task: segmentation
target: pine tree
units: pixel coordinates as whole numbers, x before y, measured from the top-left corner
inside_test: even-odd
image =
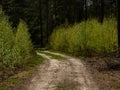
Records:
[[[7,68],[12,67],[12,52],[11,54],[14,42],[14,35],[12,31],[12,28],[10,24],[7,16],[5,16],[3,12],[1,6],[0,9],[0,66],[1,68],[0,69],[4,69]]]
[[[28,28],[25,22],[21,20],[17,28],[17,31],[15,39],[14,53],[17,57],[16,58],[17,66],[21,65],[25,65],[31,57],[31,53],[33,49],[33,47],[30,39],[30,35],[28,31]]]

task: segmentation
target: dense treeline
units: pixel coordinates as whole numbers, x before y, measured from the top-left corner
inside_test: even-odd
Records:
[[[13,71],[21,67],[22,69],[26,64],[26,62],[27,64],[32,56],[32,52],[33,48],[30,38],[30,35],[28,31],[28,28],[25,22],[21,20],[20,19],[20,23],[18,25],[16,30],[12,28],[12,27],[7,16],[6,17],[2,10],[0,6],[0,65],[1,69],[0,67],[0,72],[2,71],[4,72],[6,70]],[[15,30],[17,32],[12,32]],[[1,80],[2,76],[0,79]],[[0,75],[1,77],[1,73]]]
[[[17,27],[19,23],[20,18],[26,21],[28,25],[29,31],[31,33],[31,37],[34,45],[37,47],[45,47],[47,43],[48,46],[50,44],[48,43],[50,39],[49,39],[52,33],[54,33],[54,28],[56,28],[58,26],[66,27],[68,25],[72,25],[75,23],[81,23],[90,19],[90,20],[95,19],[101,24],[104,24],[104,19],[111,21],[108,19],[112,19],[117,18],[119,19],[115,19],[114,22],[118,20],[118,46],[120,46],[119,42],[120,38],[119,28],[120,24],[119,16],[119,1],[117,0],[35,0],[37,1],[29,0],[23,0],[19,1],[15,0],[2,0],[1,3],[6,14],[10,17],[9,20],[12,24],[12,27]],[[84,31],[87,31],[87,23],[84,23]],[[15,30],[12,31],[16,32]],[[65,31],[64,29],[64,31],[63,34]],[[100,33],[102,32],[97,32]],[[105,37],[104,34],[103,36]],[[108,23],[109,25],[109,22]],[[116,49],[116,46],[115,47]]]
[[[13,24],[12,25],[16,27],[18,24],[20,18],[21,18],[26,21],[30,29],[30,33],[32,34],[32,38],[33,42],[35,45],[39,45],[41,47],[45,46],[45,45],[48,41],[49,36],[50,36],[53,31],[53,29],[57,26],[65,23],[72,24],[76,22],[80,22],[86,19],[86,20],[89,18],[97,18],[101,23],[103,22],[103,18],[106,17],[116,16],[117,15],[116,10],[117,12],[116,5],[117,0],[34,0],[19,0],[21,1],[15,0],[1,0],[0,4],[1,3],[2,4],[6,14],[10,16],[10,22],[11,20]]]

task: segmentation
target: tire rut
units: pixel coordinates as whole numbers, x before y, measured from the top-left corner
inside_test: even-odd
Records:
[[[25,90],[99,90],[97,86],[92,79],[92,77],[88,74],[86,69],[85,67],[80,60],[67,56],[57,53],[54,53],[50,52],[49,53],[57,55],[63,56],[67,58],[67,60],[62,61],[58,60],[60,61],[54,59],[50,59],[52,58],[44,54],[38,53],[37,54],[42,56],[46,58],[47,59],[49,59],[44,64],[39,66],[35,75],[34,73],[33,75],[29,82],[31,82],[27,85],[27,89]],[[48,52],[47,50],[46,52]]]

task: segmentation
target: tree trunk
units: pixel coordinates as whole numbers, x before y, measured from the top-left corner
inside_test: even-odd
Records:
[[[56,19],[57,13],[57,2],[58,1],[54,0],[54,27],[56,27],[57,23],[57,19],[56,21],[57,17]]]
[[[47,30],[46,34],[47,32],[47,38],[46,36],[47,40],[46,42],[48,43],[49,35],[49,0],[46,0],[46,15],[47,13],[46,18],[46,32]]]
[[[117,0],[117,14],[119,15],[117,15],[118,27],[117,25],[118,29],[118,43],[119,53],[120,51],[120,0]]]
[[[99,18],[99,22],[102,23],[103,23],[104,17],[104,0],[100,0],[100,12],[99,16],[100,14]]]
[[[0,5],[2,5],[2,0],[0,0]]]
[[[84,1],[84,6],[85,16],[85,20],[89,19],[88,18],[87,11],[87,0]]]
[[[43,47],[43,31],[42,24],[43,26],[42,21],[42,2],[43,1],[39,0],[40,4],[40,29],[41,33],[40,31],[41,35],[41,47]]]

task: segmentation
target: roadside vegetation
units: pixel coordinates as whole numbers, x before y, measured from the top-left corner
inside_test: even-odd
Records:
[[[53,33],[50,40],[50,45],[53,50],[66,52],[72,54],[72,55],[76,55],[91,56],[99,54],[100,55],[105,55],[112,54],[117,52],[118,47],[117,40],[118,42],[117,35],[117,22],[115,18],[109,18],[104,20],[103,24],[99,23],[97,20],[93,19],[87,20],[89,21],[84,21],[78,24],[74,24],[73,26],[63,27],[56,28]]]
[[[33,60],[32,58],[30,62],[25,65],[27,66],[24,66],[24,70],[20,70],[16,73],[15,73],[5,80],[3,80],[0,84],[0,90],[15,90],[13,89],[18,90],[21,88],[25,88],[23,86],[23,82],[25,82],[30,76],[32,72],[36,69],[39,64],[43,64],[42,63],[45,59],[42,57],[37,55],[35,56],[34,56]]]
[[[34,52],[33,46],[30,37],[30,33],[29,35],[27,24],[22,20],[20,20],[19,25],[18,24],[17,28],[13,29],[10,22],[9,23],[9,18],[6,16],[2,10],[1,6],[0,9],[0,90],[6,90],[10,89],[7,87],[11,87],[15,85],[13,84],[19,84],[23,78],[24,77],[28,74],[25,74],[30,72],[30,71],[44,60],[45,59],[41,57],[36,55]]]
[[[0,20],[0,68],[1,66],[0,71],[15,71],[16,69],[21,67],[22,68],[27,64],[32,57],[33,56],[32,53],[33,49],[32,44],[30,39],[30,35],[29,35],[27,26],[24,21],[20,21],[20,22],[15,33],[13,33],[13,27],[12,29],[10,22],[9,24],[9,20],[8,17],[4,15],[4,11],[3,13],[1,8],[0,11],[1,9],[0,13],[0,17],[1,15]]]
[[[50,48],[55,51],[58,51],[65,52],[71,55],[74,55],[81,58],[85,64],[88,70],[92,75],[96,82],[100,86],[101,90],[119,90],[120,88],[120,59],[118,56],[118,47],[117,24],[117,20],[114,18],[108,18],[107,20],[106,18],[102,24],[97,21],[98,20],[93,19],[87,20],[89,21],[84,21],[78,24],[74,24],[73,26],[61,27],[56,28],[52,34],[50,40]],[[61,90],[66,87],[64,85],[66,84],[61,84],[58,86],[58,90]],[[83,57],[83,58],[81,57],[82,55]]]

